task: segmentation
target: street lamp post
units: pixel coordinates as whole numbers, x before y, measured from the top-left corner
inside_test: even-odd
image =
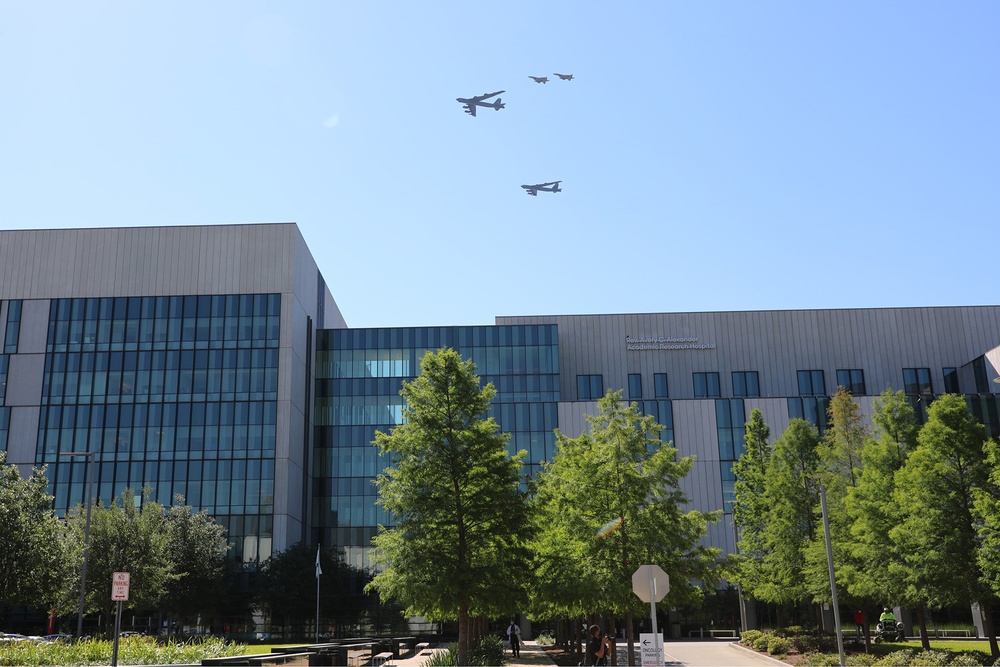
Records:
[[[62,457],[86,457],[88,461],[88,475],[85,532],[85,539],[81,572],[80,599],[78,613],[77,638],[83,637],[83,621],[85,610],[86,579],[89,553],[89,543],[93,494],[94,468],[96,452],[65,452],[58,455]]]
[[[843,643],[835,578],[829,522],[826,500],[826,492],[825,485],[821,482],[820,487],[821,508],[823,516],[824,530],[832,601],[840,665],[842,667],[846,665]]]

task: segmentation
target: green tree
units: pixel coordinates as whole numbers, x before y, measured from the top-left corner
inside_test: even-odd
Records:
[[[124,604],[125,608],[156,608],[161,602],[169,584],[178,577],[172,572],[166,514],[163,507],[152,499],[152,489],[144,489],[141,499],[126,487],[117,499],[106,505],[101,502],[93,507],[91,524],[86,597],[86,610],[100,611],[112,626],[116,603],[111,600],[111,584],[114,572],[130,572],[129,600]],[[71,540],[79,545],[84,542],[85,510],[78,506],[67,515]],[[80,580],[76,578],[75,589],[79,591]]]
[[[974,516],[980,520],[977,529],[981,541],[977,556],[985,580],[996,595],[1000,595],[1000,447],[995,440],[988,440],[984,447],[987,465],[989,466],[989,477],[987,485],[973,490],[975,500],[974,505]]]
[[[862,462],[861,453],[868,437],[860,407],[845,388],[840,387],[831,400],[827,413],[829,426],[817,449],[820,465],[817,481],[824,485],[834,563],[838,572],[837,580],[841,583],[838,601],[854,605],[848,590],[843,585],[843,575],[850,566],[851,552],[850,528],[851,520],[846,511],[845,503],[849,490],[855,487],[861,473]],[[823,530],[818,527],[806,550],[805,577],[815,603],[832,603],[826,542]]]
[[[670,607],[699,605],[705,592],[701,586],[710,586],[718,580],[715,565],[719,550],[699,545],[709,522],[718,521],[721,512],[684,511],[688,499],[679,486],[694,464],[694,457],[679,457],[676,447],[659,439],[663,428],[653,417],[640,415],[635,404],[623,405],[620,391],[610,392],[598,401],[599,414],[586,416],[590,431],[574,440],[558,434],[557,449],[552,465],[545,468],[539,481],[539,497],[547,511],[540,517],[545,533],[538,539],[549,561],[559,562],[544,545],[551,525],[555,545],[568,547],[568,554],[579,559],[579,585],[578,606],[569,606],[567,611],[579,611],[580,603],[615,617],[623,616],[629,644],[629,664],[635,664],[632,616],[647,608],[632,592],[631,575],[641,564],[657,564],[671,576],[671,589],[661,604]]]
[[[770,430],[759,409],[754,408],[746,425],[744,440],[745,444],[744,451],[732,467],[735,479],[734,488],[733,519],[739,530],[738,553],[734,575],[744,591],[752,591],[762,584],[762,565],[766,551],[764,539],[767,531],[768,505],[764,497],[766,476],[772,453],[769,442]]]
[[[979,543],[976,518],[973,513],[974,490],[987,486],[990,470],[983,453],[986,437],[984,427],[973,418],[962,396],[944,395],[937,398],[928,409],[928,420],[919,433],[917,446],[896,475],[895,498],[905,517],[902,523],[890,530],[890,539],[898,545],[905,560],[908,585],[928,607],[978,603],[983,611],[985,624],[993,656],[1000,655],[993,626],[991,610],[993,597],[977,558]]]
[[[52,497],[45,492],[48,484],[44,468],[35,468],[27,479],[22,478],[16,465],[6,465],[6,451],[0,451],[0,606],[29,606],[46,608],[53,603],[66,562],[65,552],[61,549],[60,524],[52,509]]]
[[[394,600],[411,612],[435,620],[459,620],[459,664],[467,664],[475,637],[471,618],[506,616],[517,612],[526,601],[525,583],[530,522],[526,521],[527,498],[521,487],[524,450],[511,457],[507,450],[507,438],[487,412],[496,392],[491,383],[481,387],[474,364],[448,348],[424,355],[419,378],[403,385],[404,422],[388,433],[376,433],[375,444],[392,462],[376,479],[380,503],[397,523],[393,528],[382,527],[373,541],[375,562],[384,568],[371,583],[383,601]]]
[[[175,578],[168,582],[162,602],[162,607],[181,621],[199,614],[207,616],[218,607],[217,602],[222,599],[227,583],[226,555],[230,546],[226,539],[225,528],[219,524],[204,510],[196,512],[178,495],[175,504],[169,509],[165,526],[168,534],[168,552],[171,570]]]
[[[315,622],[317,581],[315,567],[317,547],[299,542],[271,556],[263,565],[257,581],[257,602],[270,616],[272,623],[283,627],[286,638],[295,635],[293,628],[302,628]],[[320,593],[320,629],[330,625],[342,626],[354,621],[363,607],[357,602],[366,597],[362,589],[371,579],[366,573],[345,563],[341,553],[332,548],[321,548],[320,553],[321,575],[319,579]]]
[[[764,498],[767,505],[767,531],[763,538],[764,553],[760,581],[750,592],[755,598],[780,605],[803,601],[811,596],[804,577],[804,565],[807,546],[816,534],[818,498],[818,484],[814,478],[820,468],[817,450],[819,439],[817,429],[802,419],[791,419],[787,430],[776,440],[766,475]]]
[[[856,485],[848,488],[845,500],[845,513],[850,523],[848,536],[837,539],[848,546],[848,554],[837,574],[854,598],[867,601],[869,610],[892,602],[912,606],[922,619],[922,601],[908,597],[910,590],[907,585],[904,555],[890,537],[890,530],[902,521],[902,511],[894,498],[895,476],[916,444],[917,426],[915,414],[902,391],[887,390],[874,400],[872,420],[875,425],[875,433],[868,436],[860,453],[862,463]]]

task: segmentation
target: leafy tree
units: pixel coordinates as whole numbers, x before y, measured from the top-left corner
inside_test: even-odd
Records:
[[[671,589],[662,602],[668,607],[695,606],[701,602],[704,591],[696,582],[710,586],[716,581],[715,563],[719,550],[698,545],[710,522],[718,521],[720,512],[683,511],[688,499],[679,486],[694,464],[694,457],[678,457],[678,450],[658,437],[663,429],[651,416],[641,416],[635,404],[622,405],[620,392],[610,392],[598,401],[599,414],[586,416],[591,431],[573,440],[558,434],[557,452],[551,465],[545,467],[537,486],[543,534],[537,539],[542,562],[557,563],[562,575],[560,596],[569,612],[578,612],[583,605],[609,613],[612,617],[624,616],[629,646],[629,664],[635,664],[632,616],[646,608],[631,590],[632,573],[643,564],[659,564],[671,577]],[[576,605],[567,590],[571,584],[564,576],[572,570],[552,552],[566,547],[566,555],[578,560]]]
[[[460,664],[467,664],[474,641],[472,616],[491,617],[514,614],[526,601],[523,583],[528,556],[525,546],[530,524],[525,520],[527,501],[520,485],[524,451],[512,457],[507,452],[507,439],[492,418],[485,417],[496,392],[491,383],[481,388],[473,362],[464,360],[451,348],[428,353],[421,359],[421,377],[404,385],[401,394],[405,401],[404,422],[388,433],[376,433],[375,444],[392,462],[376,479],[380,503],[397,522],[394,528],[381,527],[374,541],[374,561],[384,567],[371,584],[383,601],[396,600],[412,614],[420,614],[432,620],[458,619]]]
[[[895,498],[905,517],[903,522],[890,530],[890,538],[898,545],[905,561],[908,585],[928,607],[980,603],[993,655],[1000,655],[992,622],[992,593],[984,578],[977,555],[979,551],[977,520],[973,513],[975,489],[987,486],[990,470],[982,452],[986,438],[984,427],[974,419],[962,397],[954,395],[942,395],[928,408],[928,421],[919,432],[918,445],[896,475]]]
[[[86,610],[99,611],[113,624],[115,604],[111,599],[111,584],[114,572],[130,572],[130,590],[126,608],[157,608],[171,582],[179,577],[172,572],[164,507],[153,500],[151,489],[144,489],[141,504],[131,489],[126,488],[116,500],[107,505],[100,502],[93,507],[91,524],[86,597]],[[67,515],[72,542],[83,545],[86,512],[79,506]],[[80,583],[78,577],[74,583],[78,592]]]
[[[988,483],[981,488],[974,489],[974,516],[980,520],[977,528],[981,544],[977,554],[977,559],[982,570],[984,578],[996,595],[1000,595],[1000,446],[995,440],[988,440],[984,447],[989,473]]]
[[[162,603],[164,609],[182,620],[200,613],[208,615],[222,598],[226,588],[226,555],[230,545],[225,538],[225,528],[219,524],[204,510],[196,512],[178,495],[177,503],[169,509],[165,527],[168,535],[168,554],[172,572],[175,578],[168,583]]]
[[[861,452],[868,437],[860,407],[853,399],[849,391],[841,387],[832,398],[827,412],[830,427],[816,449],[821,463],[817,479],[825,487],[825,491],[833,557],[836,568],[842,572],[848,567],[851,556],[850,543],[850,518],[846,512],[845,503],[849,490],[856,486],[861,470],[862,463]],[[807,548],[805,575],[814,602],[822,603],[832,602],[825,534],[819,527]],[[842,593],[837,600],[846,603],[845,597]],[[842,577],[838,576],[837,580],[843,583]]]
[[[760,577],[762,564],[766,551],[764,539],[767,531],[768,506],[764,496],[766,476],[772,453],[769,442],[770,430],[759,409],[753,408],[746,426],[744,439],[745,443],[744,452],[732,467],[735,479],[734,488],[733,519],[739,530],[738,554],[734,575],[744,591],[751,591],[763,583]]]
[[[300,542],[272,555],[263,565],[256,586],[258,604],[269,612],[272,622],[284,626],[286,638],[291,634],[288,628],[305,626],[315,621],[317,584],[315,569],[317,547]],[[320,561],[322,573],[319,579],[321,624],[347,625],[358,613],[356,602],[364,597],[363,588],[371,579],[366,573],[347,564],[338,551],[332,548],[320,548]]]
[[[34,468],[30,477],[23,480],[16,465],[6,465],[6,451],[0,451],[0,606],[24,606],[46,607],[53,602],[66,562],[60,539],[60,524],[52,509],[52,497],[46,493],[47,483],[44,468]]]
[[[818,484],[815,479],[819,466],[817,447],[820,438],[815,427],[802,419],[791,419],[787,430],[776,441],[766,474],[764,498],[767,505],[767,531],[763,538],[764,553],[759,583],[749,592],[758,599],[780,605],[802,601],[810,596],[803,574],[806,547],[816,533],[818,497]]]
[[[909,598],[904,557],[898,545],[889,538],[890,530],[902,521],[902,510],[894,498],[895,476],[916,444],[917,426],[915,414],[902,391],[887,390],[874,400],[872,420],[876,427],[875,433],[868,436],[860,453],[862,464],[856,485],[848,488],[845,500],[845,512],[850,523],[849,536],[837,539],[848,547],[848,555],[838,573],[850,594],[876,608],[893,602],[912,606],[922,618],[921,600]]]

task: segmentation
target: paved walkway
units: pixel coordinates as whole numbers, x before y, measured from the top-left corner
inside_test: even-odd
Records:
[[[710,640],[668,640],[665,644],[665,659],[666,667],[775,667],[786,664],[774,659],[743,648],[731,640],[714,639]],[[534,667],[555,665],[542,648],[535,641],[525,641],[522,645],[519,658],[512,658],[507,651],[508,662],[506,667]],[[431,657],[426,651],[421,655],[395,660],[387,664],[393,667],[420,667]],[[617,646],[619,665],[624,665],[627,658],[627,642],[619,639]],[[428,651],[445,650],[441,648]]]

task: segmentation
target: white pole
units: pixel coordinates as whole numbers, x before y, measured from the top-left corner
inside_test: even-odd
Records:
[[[657,651],[658,661],[662,661],[663,649],[658,630],[656,614],[656,582],[653,575],[653,568],[647,565],[649,577],[650,605],[650,611],[652,630],[654,637],[654,649]]]
[[[833,560],[829,523],[826,500],[825,486],[820,483],[821,510],[822,509],[829,574],[831,589],[831,593],[840,664],[841,667],[845,667],[846,663],[840,619]]]

